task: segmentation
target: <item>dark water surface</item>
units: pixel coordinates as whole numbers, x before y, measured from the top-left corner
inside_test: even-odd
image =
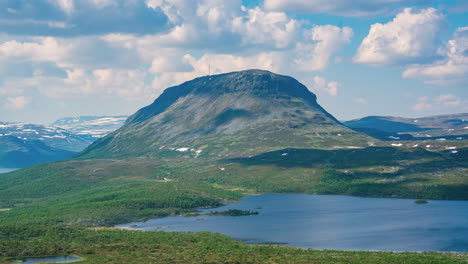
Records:
[[[45,263],[69,263],[77,261],[82,259],[83,258],[72,256],[54,256],[52,257],[44,257],[30,258],[20,259],[18,260],[23,261],[19,263],[26,264]]]
[[[282,244],[295,247],[322,249],[357,250],[423,251],[455,251],[464,252],[468,251],[468,201],[450,201],[430,200],[428,204],[415,204],[413,199],[368,198],[332,195],[280,194],[267,194],[244,197],[240,203],[231,203],[219,208],[203,209],[199,212],[220,211],[231,209],[253,210],[258,211],[259,215],[239,216],[207,216],[154,218],[147,221],[119,225],[119,227],[128,227],[143,230],[186,231],[203,231],[218,232],[248,243],[267,243]]]

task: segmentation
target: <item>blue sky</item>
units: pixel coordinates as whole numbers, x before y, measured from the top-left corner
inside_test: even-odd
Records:
[[[208,73],[209,64],[212,74],[258,68],[295,77],[316,94],[321,105],[341,121],[371,115],[388,115],[414,117],[452,113],[468,112],[468,1],[462,0],[232,0],[134,0],[128,1],[100,0],[5,0],[0,2],[0,121],[39,123],[48,123],[65,116],[91,115],[121,115],[130,114],[150,103],[166,88]]]

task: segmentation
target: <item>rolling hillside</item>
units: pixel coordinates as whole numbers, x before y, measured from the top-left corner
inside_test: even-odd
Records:
[[[416,118],[409,118],[386,116],[370,116],[358,119],[342,122],[347,126],[357,131],[365,133],[373,137],[383,140],[417,140],[440,139],[462,140],[468,138],[468,113],[444,115]]]
[[[250,194],[291,192],[352,195],[374,197],[395,197],[468,200],[468,144],[466,140],[456,140],[456,150],[451,148],[453,141],[425,141],[425,148],[411,142],[394,146],[345,127],[316,103],[316,97],[304,86],[292,78],[263,71],[254,70],[199,78],[168,89],[152,104],[140,110],[129,118],[123,127],[97,141],[70,160],[39,165],[0,175],[0,263],[10,257],[69,254],[84,255],[89,263],[112,262],[117,258],[120,264],[154,256],[159,260],[186,262],[187,258],[205,256],[203,252],[228,249],[229,258],[239,262],[246,250],[258,257],[259,262],[264,262],[276,254],[286,253],[277,247],[249,247],[237,244],[223,236],[205,233],[187,234],[144,233],[135,231],[109,230],[112,225],[155,217],[186,213],[198,207],[212,207]],[[419,263],[422,258],[428,263],[453,263],[465,259],[467,255],[419,254],[415,255],[376,253],[375,255],[359,252],[342,257],[346,263],[401,263],[413,258],[413,263]],[[312,251],[299,257],[296,251],[289,252],[307,263],[318,261],[333,262],[341,252]],[[437,148],[426,147],[437,142]],[[213,258],[210,252],[206,257]]]

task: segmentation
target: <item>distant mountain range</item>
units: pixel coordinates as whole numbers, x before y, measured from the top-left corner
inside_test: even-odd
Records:
[[[296,110],[292,112],[285,107],[285,102],[278,104],[282,107],[270,108],[261,105],[261,101],[256,93],[271,93],[271,91],[259,91],[251,87],[241,88],[245,106],[228,102],[229,107],[224,107],[227,98],[222,99],[223,94],[216,98],[212,96],[203,98],[201,95],[211,89],[209,84],[201,87],[208,80],[200,78],[193,81],[191,85],[197,85],[201,88],[192,88],[177,87],[169,89],[151,105],[142,109],[129,118],[129,122],[119,134],[126,134],[138,130],[141,138],[132,140],[128,143],[113,149],[132,148],[137,152],[149,152],[164,149],[186,149],[202,152],[205,144],[198,146],[185,143],[194,138],[213,138],[213,135],[230,137],[236,130],[254,126],[265,122],[266,127],[272,124],[264,119],[267,114],[274,118],[278,128],[294,128],[296,137],[298,131],[320,135],[316,140],[334,142],[345,134],[346,140],[351,142],[349,131],[340,126],[335,119],[314,102],[314,98],[308,99],[314,109],[310,114]],[[45,162],[66,159],[81,151],[98,139],[103,137],[122,127],[128,116],[80,116],[62,118],[48,125],[0,122],[0,167],[23,167]],[[354,130],[384,141],[445,139],[452,140],[468,139],[468,113],[417,118],[409,118],[386,116],[371,116],[343,122],[343,124]],[[211,112],[182,111],[198,104],[210,105]],[[249,134],[265,140],[266,129],[255,130],[250,128]],[[183,104],[164,106],[172,100],[178,100],[179,97],[187,97]],[[293,96],[287,94],[281,95],[278,89],[277,99]],[[155,146],[154,142],[144,143],[146,138],[161,142]],[[293,95],[298,96],[301,92],[293,89]],[[324,136],[333,130],[335,136]],[[314,120],[313,128],[306,124]],[[292,81],[283,76],[285,83]],[[215,87],[217,79],[210,83]],[[240,91],[224,91],[235,94]],[[173,119],[169,120],[173,116],[178,116],[177,120]],[[249,142],[244,139],[238,142]],[[203,124],[196,120],[204,120]],[[274,133],[270,131],[266,135]],[[283,137],[276,135],[278,139]]]
[[[40,163],[61,160],[69,158],[75,154],[74,152],[56,148],[49,146],[40,140],[29,140],[21,139],[15,136],[2,136],[0,139],[0,167],[9,168],[22,168]]]
[[[408,118],[388,116],[370,116],[358,119],[342,122],[347,126],[355,130],[383,140],[416,140],[439,139],[445,139],[460,140],[468,138],[468,113],[461,113],[459,114],[454,114],[415,118]]]
[[[341,194],[362,196],[468,200],[468,140],[413,142],[384,142],[345,126],[319,105],[315,94],[294,78],[261,70],[249,70],[197,78],[167,89],[152,103],[130,116],[122,127],[97,140],[84,150],[67,160],[32,167],[0,175],[0,207],[11,208],[12,213],[19,212],[27,217],[15,204],[27,204],[20,208],[36,208],[33,215],[40,219],[57,222],[61,227],[76,226],[84,227],[108,226],[150,217],[179,214],[200,206],[213,206],[212,199],[218,203],[234,200],[245,194],[270,193],[288,193]],[[451,117],[439,122],[432,121],[430,128],[421,120],[408,122],[388,118],[382,121],[378,118],[368,118],[366,122],[376,119],[387,124],[391,121],[404,128],[389,131],[393,126],[389,125],[386,133],[409,133],[442,129],[464,128],[464,118]],[[91,122],[77,118],[61,122],[61,126]],[[46,217],[40,217],[42,212],[46,212]],[[444,128],[439,124],[451,124]]]
[[[62,118],[49,125],[0,122],[0,167],[9,167],[13,166],[16,168],[28,166],[43,162],[59,160],[68,158],[85,148],[99,138],[119,128],[125,122],[126,116],[86,116],[84,117]]]
[[[77,117],[68,117],[60,119],[52,123],[51,126],[59,127],[65,129],[74,133],[80,135],[90,136],[96,139],[104,136],[116,130],[122,126],[125,122],[128,116],[81,116]]]
[[[11,136],[21,140],[29,142],[34,141],[41,141],[46,145],[57,149],[61,149],[73,152],[79,152],[93,142],[95,140],[89,135],[78,135],[70,131],[58,127],[35,124],[13,123],[0,123],[0,137]]]
[[[234,246],[239,252],[231,262],[243,262],[245,256],[255,254],[255,261],[261,262],[254,251],[238,243],[225,247],[226,238],[203,233],[196,237],[173,233],[108,230],[112,226],[158,217],[177,215],[190,216],[198,208],[213,207],[238,200],[243,196],[268,193],[289,193],[334,194],[373,197],[468,200],[468,140],[385,142],[353,130],[339,122],[318,104],[315,95],[294,78],[260,70],[250,70],[198,78],[167,89],[151,104],[141,109],[127,119],[123,127],[97,140],[81,152],[69,159],[0,174],[0,261],[7,262],[16,257],[58,255],[83,255],[87,262],[141,263],[158,262],[158,252],[168,256],[168,262],[177,262],[173,255],[178,249],[173,246],[181,244],[180,251],[192,251],[191,257],[181,257],[179,263],[190,262],[192,256],[214,263],[223,262]],[[453,253],[453,262],[444,255],[428,255],[427,261],[419,259],[420,253],[391,253],[393,258],[376,258],[373,252],[353,253],[348,262],[341,252],[330,252],[330,257],[314,252],[309,256],[302,251],[296,261],[328,263],[463,263],[464,253]],[[260,247],[268,256],[271,263],[292,263],[285,256],[291,254],[284,248],[278,246],[278,253],[268,248]],[[443,203],[431,200],[428,205],[411,205],[412,201],[400,200],[402,206],[426,207]],[[212,257],[213,245],[220,245],[223,255]],[[26,151],[32,153],[43,151],[41,146]],[[61,125],[81,123],[77,118]],[[319,219],[323,208],[318,206],[315,211]],[[410,134],[407,123],[401,122],[405,132]],[[298,198],[296,202],[302,206],[309,206]],[[25,140],[12,137],[20,145]],[[345,211],[349,203],[340,203]],[[453,210],[466,210],[462,205]],[[435,131],[438,126],[433,125],[429,131]],[[462,228],[456,235],[464,236]],[[388,132],[398,134],[399,129]],[[322,198],[313,196],[319,203]],[[144,243],[140,248],[134,243]],[[452,125],[459,121],[447,121]],[[441,129],[456,129],[450,126]],[[362,258],[365,253],[369,260]]]

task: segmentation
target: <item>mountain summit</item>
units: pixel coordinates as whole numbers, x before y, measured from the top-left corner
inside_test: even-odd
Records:
[[[281,97],[285,99],[296,97],[302,98],[304,102],[318,108],[333,120],[334,118],[323,110],[316,102],[316,96],[303,85],[291,77],[275,74],[268,71],[258,70],[245,70],[247,71],[236,72],[210,76],[200,77],[177,86],[166,89],[163,94],[150,105],[140,110],[128,119],[127,123],[138,123],[159,114],[174,103],[180,98],[187,96],[197,97],[209,97],[211,98],[229,96],[235,100],[237,96],[247,96],[273,100]],[[252,106],[245,102],[236,102],[236,106],[251,108]]]
[[[287,147],[333,147],[337,145],[363,143],[365,137],[345,127],[317,103],[315,95],[302,84],[293,78],[261,70],[249,70],[244,71],[201,77],[167,89],[150,105],[141,109],[129,118],[121,129],[98,141],[83,152],[80,156],[114,156],[153,155],[160,150],[185,149],[213,152],[224,155],[248,154]]]

